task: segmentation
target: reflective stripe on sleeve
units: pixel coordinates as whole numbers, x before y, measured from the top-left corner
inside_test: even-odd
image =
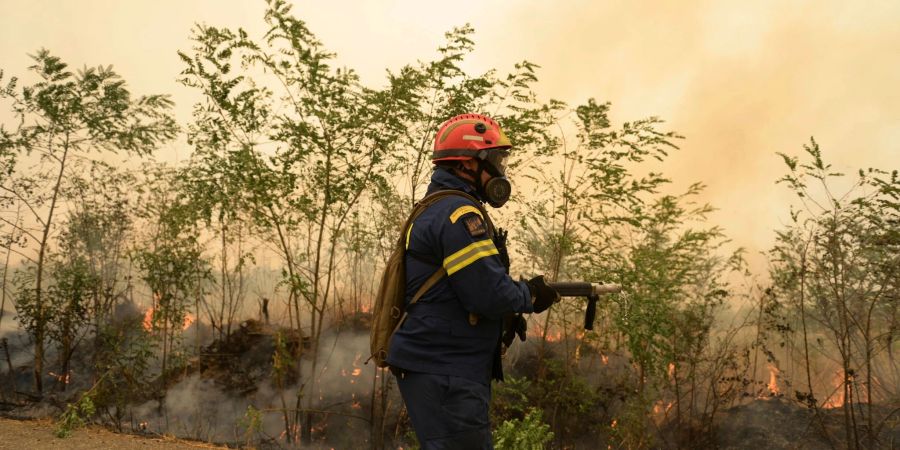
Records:
[[[444,259],[443,264],[448,276],[453,274],[482,258],[492,255],[496,255],[499,253],[491,239],[487,239],[480,241],[474,242]]]

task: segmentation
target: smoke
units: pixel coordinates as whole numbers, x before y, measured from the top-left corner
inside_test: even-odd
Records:
[[[817,136],[826,157],[837,169],[852,173],[856,167],[896,167],[896,144],[900,134],[900,99],[891,85],[900,77],[900,62],[887,57],[900,51],[900,28],[896,27],[900,4],[889,2],[851,4],[844,2],[818,2],[815,8],[769,1],[738,5],[719,2],[645,4],[632,2],[555,4],[534,2],[519,5],[503,16],[507,26],[479,28],[479,41],[490,45],[511,29],[530,31],[516,35],[514,51],[507,49],[507,55],[524,56],[541,64],[541,94],[577,103],[592,97],[613,102],[613,119],[621,122],[657,114],[686,138],[661,169],[680,190],[697,180],[709,185],[703,198],[719,209],[710,219],[723,227],[737,245],[747,247],[757,273],[764,267],[756,252],[771,247],[775,229],[788,219],[789,192],[773,183],[786,171],[775,152],[799,154],[811,135]]]
[[[15,311],[11,308],[7,308],[2,311],[2,323],[0,323],[0,336],[3,336],[9,333],[12,333],[20,329],[19,324],[17,320],[15,320]]]
[[[168,389],[162,402],[153,400],[132,408],[135,423],[157,433],[173,433],[181,437],[217,442],[242,442],[255,435],[247,430],[251,420],[250,407],[261,412],[261,437],[269,439],[284,439],[283,403],[290,409],[294,409],[300,387],[296,384],[279,390],[274,384],[272,377],[264,376],[265,370],[260,370],[252,394],[234,392],[216,381],[212,373],[195,373],[179,381]],[[302,394],[305,398],[312,396],[311,410],[321,411],[313,417],[313,427],[319,436],[324,436],[333,444],[350,438],[346,433],[353,430],[357,435],[351,442],[359,442],[361,432],[368,436],[372,388],[376,369],[374,365],[364,365],[368,341],[368,334],[349,332],[340,333],[334,332],[322,336],[316,370],[315,383],[309,381],[313,371],[311,361],[303,361],[303,380],[306,386]],[[305,399],[300,408],[308,408]]]
[[[231,442],[240,441],[247,431],[247,413],[249,405],[268,405],[274,403],[277,394],[268,382],[262,382],[255,394],[247,398],[228,394],[212,380],[203,378],[201,374],[193,374],[174,385],[167,391],[161,407],[159,401],[149,401],[134,408],[132,412],[135,421],[152,431],[160,433],[173,433],[182,437],[217,442]],[[268,420],[264,418],[264,429],[278,430],[278,419]]]
[[[317,365],[316,383],[320,397],[337,395],[346,397],[350,396],[360,398],[371,394],[371,381],[377,366],[373,364],[364,364],[369,352],[369,334],[357,333],[329,333],[323,336],[320,346],[320,356]],[[351,401],[348,397],[344,401]],[[333,399],[339,401],[342,399]]]

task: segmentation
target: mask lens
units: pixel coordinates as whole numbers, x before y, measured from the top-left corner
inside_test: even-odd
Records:
[[[509,154],[507,151],[493,151],[489,153],[487,158],[487,162],[491,164],[499,173],[499,175],[504,175],[506,171],[506,166]]]

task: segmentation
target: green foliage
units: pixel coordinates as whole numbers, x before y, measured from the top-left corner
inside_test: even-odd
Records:
[[[288,339],[284,330],[280,329],[276,332],[275,339],[275,350],[273,354],[273,376],[276,386],[283,387],[287,383],[289,371],[295,362],[291,354],[288,344]]]
[[[17,92],[14,84],[1,91],[0,97],[12,100],[12,110],[22,121],[15,135],[4,140],[4,145],[29,152],[40,150],[53,154],[55,144],[65,151],[66,145],[79,149],[89,146],[106,150],[147,154],[160,144],[173,138],[177,130],[174,119],[166,113],[173,105],[167,96],[159,95],[144,96],[133,100],[124,81],[109,66],[87,67],[74,74],[68,70],[68,65],[44,48],[31,57],[35,64],[28,68],[42,80]],[[31,122],[32,115],[44,118],[42,122]],[[45,143],[49,136],[51,143]]]
[[[35,344],[35,389],[41,393],[45,341],[49,316],[43,290],[45,265],[56,226],[55,216],[69,180],[67,176],[76,166],[72,160],[90,160],[94,153],[101,151],[114,152],[120,151],[140,156],[149,155],[157,146],[174,138],[178,128],[169,113],[172,103],[167,96],[153,95],[133,98],[124,81],[110,67],[86,67],[73,74],[61,59],[42,49],[32,56],[34,63],[29,69],[40,79],[34,84],[19,88],[13,79],[0,92],[0,100],[7,101],[17,123],[14,130],[0,129],[0,160],[7,165],[0,189],[3,206],[15,203],[26,206],[29,216],[21,223],[4,219],[3,222],[22,235],[21,249],[33,254],[22,254],[34,267],[33,294],[24,294],[33,301],[28,314],[33,317],[29,329]],[[33,164],[25,168],[17,168],[11,164],[26,161]],[[37,230],[22,224],[37,223]],[[14,159],[3,156],[15,152]]]
[[[147,222],[145,240],[133,250],[132,257],[141,271],[141,277],[150,289],[153,297],[152,328],[161,341],[162,351],[161,355],[163,378],[167,377],[169,372],[184,355],[176,351],[180,342],[186,315],[190,306],[195,305],[204,294],[205,287],[210,279],[210,265],[203,254],[196,212],[190,205],[174,195],[181,190],[175,173],[162,167],[149,174],[144,186],[139,213]]]
[[[180,82],[203,92],[204,100],[196,106],[188,137],[196,149],[191,167],[185,174],[189,196],[205,218],[244,215],[253,223],[255,233],[276,244],[284,263],[283,285],[287,286],[291,325],[298,327],[303,305],[311,315],[310,333],[316,342],[322,326],[323,315],[333,294],[336,252],[349,218],[367,191],[383,181],[382,168],[389,144],[406,131],[397,127],[392,116],[402,98],[361,86],[354,71],[331,66],[334,55],[326,50],[302,21],[291,14],[291,7],[284,1],[269,1],[264,18],[269,31],[260,39],[251,38],[244,30],[199,26],[193,31],[193,51],[179,53],[185,65]]]
[[[695,186],[681,197],[664,196],[648,206],[646,216],[640,228],[631,236],[634,243],[624,254],[611,255],[609,262],[624,287],[624,294],[619,299],[614,315],[618,330],[624,334],[629,352],[640,364],[646,375],[662,374],[668,364],[688,356],[679,350],[702,347],[711,324],[714,310],[727,298],[728,292],[724,277],[729,270],[739,268],[742,260],[739,251],[726,258],[719,256],[719,251],[725,240],[719,228],[699,229],[688,228],[687,222],[702,220],[710,209],[705,205],[695,209],[688,208],[690,197],[699,193],[699,186]],[[672,347],[673,340],[679,348]]]
[[[491,415],[493,424],[523,419],[532,409],[540,409],[548,413],[548,419],[559,439],[576,438],[590,432],[599,431],[598,424],[607,419],[604,410],[610,403],[610,399],[603,397],[597,388],[590,386],[580,374],[566,370],[566,362],[553,358],[548,358],[544,363],[545,376],[522,377],[506,376],[504,383],[494,383]]]
[[[240,426],[245,429],[244,436],[245,443],[249,447],[253,437],[262,431],[263,421],[262,422],[263,416],[261,411],[252,405],[248,405],[246,412],[240,421]]]
[[[772,287],[767,291],[762,324],[766,331],[760,340],[770,360],[777,347],[770,345],[768,334],[774,332],[783,347],[799,340],[807,376],[795,396],[815,410],[835,395],[841,399],[845,416],[845,438],[849,449],[874,445],[881,418],[871,405],[900,395],[893,383],[876,382],[897,368],[890,356],[898,336],[898,298],[900,291],[900,180],[897,169],[891,172],[878,169],[859,170],[854,178],[835,172],[825,159],[817,142],[812,138],[803,148],[806,155],[797,157],[780,154],[789,172],[777,182],[787,185],[800,203],[791,209],[791,223],[777,232],[776,245],[770,250]],[[810,354],[814,351],[835,356],[828,371],[837,371],[842,378],[837,394],[831,385],[824,393],[815,379]],[[852,408],[854,402],[866,402],[867,408]],[[862,436],[863,430],[857,423],[865,423],[866,436]],[[882,359],[885,352],[889,355],[886,363]]]
[[[93,400],[97,408],[111,418],[116,427],[121,429],[121,423],[128,413],[131,404],[150,398],[154,395],[154,390],[150,385],[151,378],[150,363],[154,357],[154,347],[151,336],[143,330],[143,317],[139,316],[103,327],[96,338],[98,343],[95,370],[99,373],[104,373],[103,382],[97,385]]]
[[[43,306],[43,317],[39,316],[37,304],[33,289],[28,289],[33,282],[34,266],[18,272],[14,282],[18,287],[16,305],[17,311],[17,318],[26,330],[32,331],[37,328],[39,321],[43,321],[43,326],[47,336],[61,345],[65,342],[71,344],[89,317],[89,301],[93,295],[97,285],[96,280],[89,271],[86,260],[76,258],[69,260],[58,259],[52,262],[49,272],[51,282],[47,289],[46,301]]]
[[[547,273],[553,278],[567,278],[583,274],[604,265],[602,259],[606,253],[618,251],[628,226],[639,227],[645,215],[646,205],[661,186],[669,181],[661,175],[651,170],[642,177],[634,173],[645,159],[662,160],[680,136],[673,132],[658,131],[661,120],[652,118],[626,123],[615,129],[608,118],[610,105],[590,99],[585,103],[572,109],[556,101],[550,111],[554,127],[560,130],[558,137],[546,141],[554,146],[545,151],[537,151],[527,170],[516,175],[546,188],[526,201],[519,216],[532,272]],[[577,133],[573,144],[566,140],[567,129],[573,127]],[[575,118],[571,122],[556,118],[568,116],[569,112],[575,112]]]
[[[515,419],[505,421],[493,431],[494,447],[501,450],[516,450],[520,449],[537,450],[545,448],[554,437],[554,433],[550,431],[549,425],[543,422],[541,409],[533,408],[521,420]]]
[[[65,366],[74,348],[77,335],[88,322],[91,302],[96,295],[99,283],[97,277],[91,273],[89,262],[82,258],[74,257],[67,260],[55,261],[50,268],[50,275],[53,283],[48,287],[46,311],[48,315],[48,337],[60,344],[62,353],[60,357],[64,362]],[[65,369],[61,376],[67,376]]]
[[[654,117],[614,126],[609,117],[610,105],[591,100],[574,108],[575,143],[558,140],[559,147],[548,153],[536,155],[535,171],[523,174],[532,181],[546,187],[528,202],[520,218],[531,273],[546,273],[557,279],[587,279],[621,283],[625,287],[622,294],[610,297],[611,302],[602,302],[613,333],[623,336],[628,353],[639,363],[641,386],[648,377],[664,374],[668,364],[687,357],[686,350],[703,348],[715,310],[728,296],[725,274],[740,267],[741,251],[721,256],[726,239],[719,228],[692,225],[704,220],[712,208],[694,201],[702,190],[702,185],[694,184],[682,195],[663,195],[658,192],[670,181],[651,164],[663,161],[680,137],[676,132],[659,130],[662,121]],[[565,303],[552,307],[545,325],[569,328],[583,313],[584,304]],[[557,105],[564,112],[568,106]]]
[[[86,425],[87,422],[96,412],[91,393],[89,392],[81,396],[79,400],[73,403],[68,404],[66,410],[60,418],[57,425],[56,436],[60,438],[64,438],[70,436],[73,431]]]
[[[650,403],[646,397],[632,396],[626,400],[622,409],[614,420],[610,423],[609,428],[610,441],[616,443],[617,447],[629,449],[655,448],[649,415]]]
[[[60,233],[59,242],[60,251],[66,258],[86,261],[86,269],[94,279],[95,283],[89,305],[95,335],[99,335],[99,329],[111,319],[115,304],[123,299],[128,283],[127,255],[133,231],[134,216],[132,210],[134,199],[130,197],[137,182],[135,175],[102,162],[91,162],[88,167],[77,171],[70,176],[65,192],[65,197],[70,200],[68,219]]]

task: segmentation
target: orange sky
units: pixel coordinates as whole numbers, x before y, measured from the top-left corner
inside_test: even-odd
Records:
[[[294,10],[345,65],[358,70],[365,84],[381,84],[385,68],[395,69],[410,61],[433,58],[445,31],[468,22],[476,29],[476,52],[467,64],[471,70],[508,69],[523,58],[541,64],[539,94],[576,104],[590,97],[613,102],[613,120],[629,120],[657,114],[687,138],[662,169],[682,188],[698,180],[709,185],[704,198],[720,209],[711,217],[738,244],[754,252],[770,247],[774,228],[787,221],[789,194],[773,182],[784,173],[776,151],[797,154],[813,134],[834,166],[847,172],[859,167],[900,168],[900,2],[782,1],[730,2],[714,1],[605,2],[581,0],[554,2],[534,0],[431,1],[325,1],[296,3]],[[137,94],[169,92],[177,103],[178,121],[186,123],[197,94],[174,81],[182,66],[175,51],[189,48],[188,34],[193,22],[244,27],[257,37],[262,29],[263,1],[237,0],[174,1],[54,0],[32,1],[0,0],[0,66],[8,75],[23,75],[30,59],[25,55],[45,46],[73,66],[112,64]],[[190,149],[178,142],[161,151],[160,159],[184,160]]]

